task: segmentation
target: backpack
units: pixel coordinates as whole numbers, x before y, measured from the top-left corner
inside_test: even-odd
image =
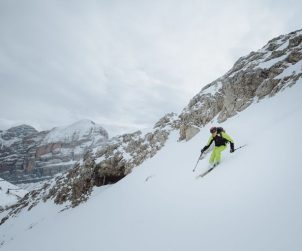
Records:
[[[223,131],[225,134],[225,130],[221,127],[217,127],[216,130],[217,130],[217,134],[221,134]]]
[[[216,128],[217,134],[218,135],[221,137],[221,141],[223,145],[226,145],[228,141],[228,139],[227,141],[224,137],[223,139],[222,133],[225,133],[225,131],[222,127],[218,127]]]

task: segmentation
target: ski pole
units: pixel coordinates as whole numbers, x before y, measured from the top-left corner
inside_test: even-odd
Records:
[[[233,150],[235,151],[246,146],[248,144],[245,144],[241,146]]]
[[[194,172],[198,164],[201,157],[203,153],[202,151],[195,166],[193,170],[193,172]]]

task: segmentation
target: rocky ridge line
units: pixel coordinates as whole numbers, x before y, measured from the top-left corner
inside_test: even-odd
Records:
[[[230,71],[213,82],[207,85],[196,95],[192,99],[179,116],[181,120],[180,135],[180,140],[186,139],[188,131],[205,125],[216,117],[218,124],[222,122],[242,111],[254,102],[262,99],[265,97],[271,97],[280,91],[295,84],[298,79],[302,76],[301,64],[302,54],[302,30],[299,30],[286,35],[282,35],[269,41],[263,48],[244,57],[239,58]]]

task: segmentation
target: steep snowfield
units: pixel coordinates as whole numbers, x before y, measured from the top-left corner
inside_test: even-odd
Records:
[[[247,143],[247,147],[241,149],[232,154],[227,151],[223,152],[223,163],[202,179],[196,179],[196,175],[206,170],[209,155],[199,163],[196,173],[192,172],[201,148],[208,140],[210,124],[189,142],[177,143],[178,134],[172,133],[165,147],[153,158],[148,160],[129,175],[114,185],[95,189],[92,197],[85,203],[74,209],[57,213],[61,207],[48,202],[41,203],[30,211],[23,212],[16,218],[12,218],[0,227],[1,250],[63,251],[90,250],[112,250],[116,251],[135,250],[180,250],[254,251],[265,250],[302,250],[302,195],[302,170],[300,160],[301,153],[302,83],[301,78],[295,86],[287,89],[276,96],[254,104],[241,113],[222,124],[237,146]]]
[[[27,192],[26,190],[22,189],[19,190],[19,187],[16,186],[0,178],[0,207],[4,208],[5,206],[9,206],[17,202],[20,198],[24,197]],[[8,189],[10,193],[7,193],[8,191]],[[12,189],[14,190],[10,190],[9,190],[10,189]]]

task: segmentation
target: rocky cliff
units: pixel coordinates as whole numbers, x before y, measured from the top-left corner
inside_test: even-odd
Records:
[[[48,179],[52,177],[59,172],[67,170],[83,157],[84,153],[91,148],[103,145],[108,139],[108,133],[100,126],[91,121],[83,120],[75,123],[66,127],[59,128],[55,128],[50,131],[39,132],[32,127],[27,125],[22,125],[0,132],[0,176],[5,179],[13,183],[32,182]]]
[[[111,139],[101,147],[97,147],[88,152],[81,161],[76,164],[71,170],[47,183],[40,189],[31,192],[21,201],[12,207],[8,215],[3,219],[2,224],[9,217],[17,213],[24,208],[30,209],[42,200],[53,199],[55,203],[66,203],[66,207],[75,206],[88,198],[94,186],[100,186],[117,182],[130,172],[133,168],[155,155],[164,145],[172,131],[178,131],[180,136],[179,140],[190,140],[204,126],[213,119],[218,123],[224,121],[242,111],[254,102],[258,102],[265,97],[270,97],[283,90],[295,84],[302,75],[302,31],[300,30],[273,39],[261,49],[246,56],[240,58],[226,74],[203,88],[189,103],[178,116],[172,113],[163,117],[155,124],[153,129],[146,133],[140,131],[130,134],[122,135]]]
[[[179,116],[181,121],[180,138],[182,140],[187,138],[192,127],[202,127],[215,118],[220,123],[242,111],[254,102],[257,102],[266,97],[270,97],[290,86],[295,84],[302,75],[301,66],[302,68],[302,29],[288,34],[280,36],[271,40],[261,49],[255,52],[252,52],[246,56],[239,58],[232,68],[224,75],[213,82],[207,85],[192,99]]]

